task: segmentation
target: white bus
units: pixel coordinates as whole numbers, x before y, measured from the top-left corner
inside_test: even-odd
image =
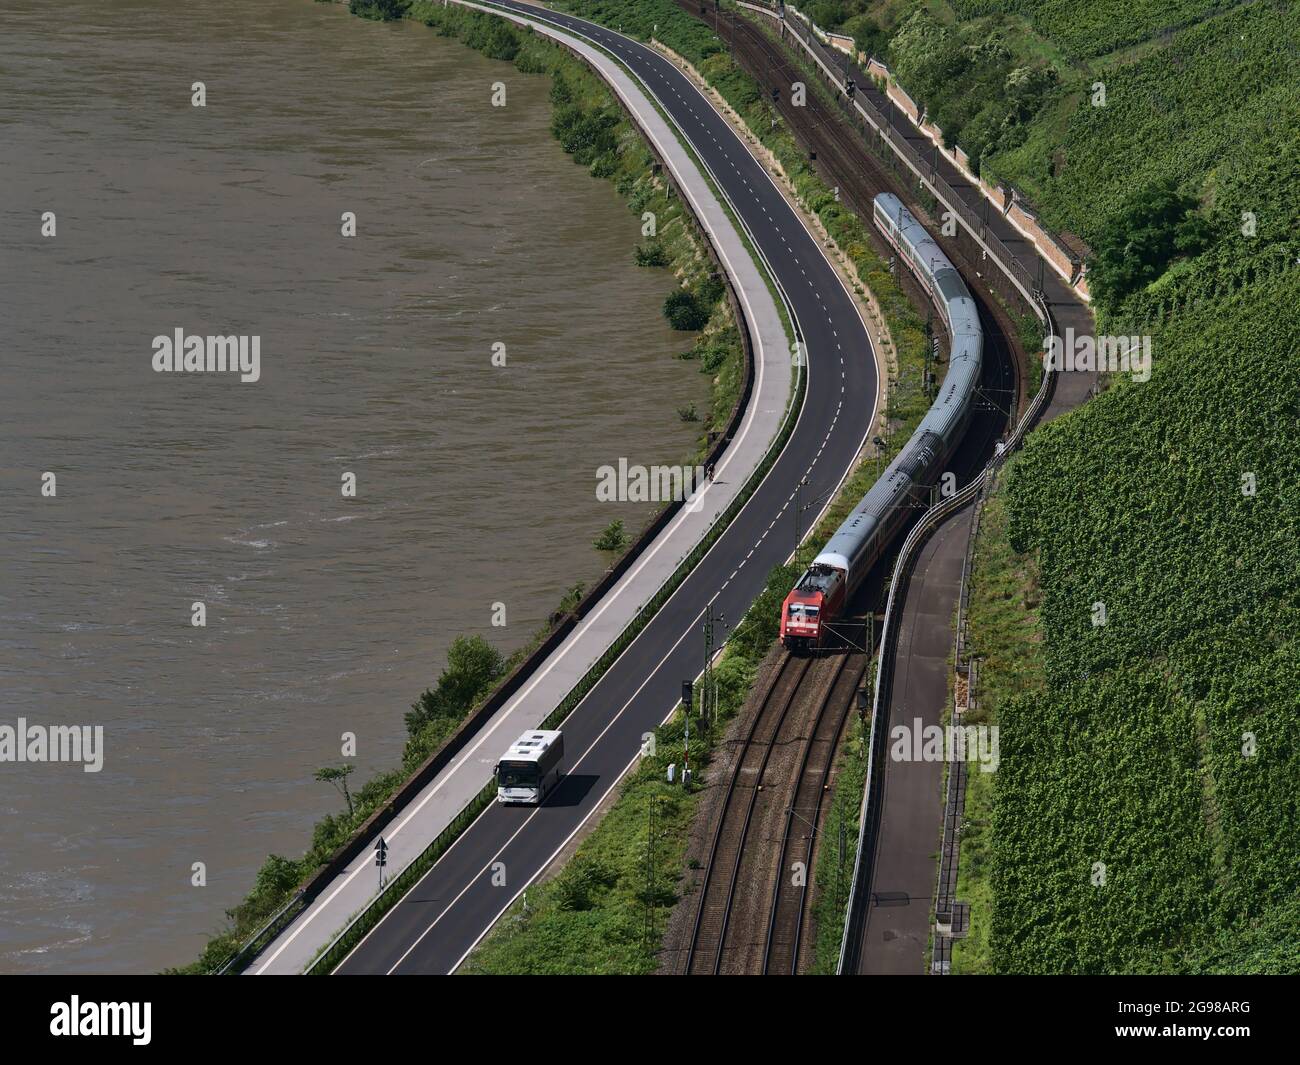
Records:
[[[560,775],[559,764],[563,754],[563,737],[559,730],[531,730],[518,739],[510,748],[495,767],[498,785],[498,803],[522,803],[539,805],[558,782]]]

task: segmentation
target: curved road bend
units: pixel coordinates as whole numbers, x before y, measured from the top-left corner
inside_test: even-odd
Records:
[[[830,60],[828,65],[837,70],[841,79],[846,68],[854,77],[860,99],[866,99],[885,117],[892,131],[924,159],[933,161],[937,172],[967,207],[980,217],[986,217],[988,229],[1031,276],[1037,277],[1041,258],[1034,245],[1000,210],[991,207],[980,189],[944,154],[935,152],[934,144],[890,97],[879,89],[871,78],[845,55],[817,45],[821,58]],[[1059,332],[1070,326],[1079,334],[1090,333],[1096,326],[1088,306],[1051,266],[1043,262],[1041,290]],[[1054,406],[1040,420],[1040,424],[1061,409],[1072,409],[1084,401],[1095,380],[1095,375],[1071,372],[1058,375],[1055,389],[1061,400],[1061,407]],[[800,38],[785,34],[786,44],[796,50],[805,48]],[[855,102],[855,108],[865,123],[865,113]],[[776,19],[770,11],[765,16]]]
[[[698,621],[710,601],[734,625],[761,589],[769,569],[789,556],[795,541],[794,489],[805,476],[804,500],[831,494],[851,467],[874,417],[879,380],[867,333],[855,305],[822,250],[746,146],[682,72],[651,48],[596,25],[519,2],[499,5],[562,28],[611,50],[645,85],[706,164],[747,225],[788,295],[804,341],[809,373],[806,397],[791,439],[763,483],[708,554],[565,722],[567,778],[540,809],[493,806],[472,824],[432,869],[361,943],[336,971],[344,973],[451,973],[522,890],[549,864],[637,757],[644,734],[662,722],[679,699],[681,680],[698,675],[703,660]]]

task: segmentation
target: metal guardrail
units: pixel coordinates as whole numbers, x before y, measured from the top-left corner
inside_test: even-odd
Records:
[[[353,949],[357,944],[348,941],[360,928],[366,934],[383,919],[394,902],[400,899],[454,843],[464,829],[476,819],[495,799],[496,781],[490,781],[448,824],[423,851],[416,855],[402,870],[387,881],[318,954],[305,969],[305,975],[328,975],[345,957],[335,957],[343,944]]]
[[[888,725],[881,710],[887,709],[898,625],[896,608],[919,547],[938,526],[984,493],[1005,460],[1019,445],[1048,403],[1056,375],[1045,367],[1039,390],[1007,439],[982,471],[958,492],[927,510],[905,538],[893,570],[882,629],[868,746],[868,764],[860,815],[859,837],[836,975],[856,968],[867,890],[873,855],[884,772],[879,770]],[[871,129],[907,164],[922,186],[962,221],[968,231],[1017,289],[1043,325],[1048,340],[1056,334],[1043,289],[1045,263],[1035,250],[1038,267],[1036,278],[986,225],[990,203],[985,199],[983,217],[969,206],[938,172],[940,154],[936,144],[930,161],[923,158],[866,96],[876,91],[874,80],[846,57],[836,57],[818,40],[801,12],[793,19],[746,2],[746,6],[773,16],[798,40],[838,91],[841,108],[855,108]],[[849,102],[844,83],[851,76],[860,90]]]
[[[954,662],[956,670],[960,673],[967,668],[965,658],[970,590],[969,585],[969,575],[973,565],[974,547],[978,532],[983,501],[973,517],[971,534],[963,562],[957,611],[956,637]]]
[[[964,761],[950,763],[945,798],[944,824],[935,896],[936,926],[944,914],[948,914],[951,933],[935,933],[931,973],[950,974],[952,941],[967,929],[957,926],[968,918],[968,908],[955,899],[960,847],[958,835],[966,788],[966,765]],[[993,459],[979,477],[980,487],[961,576],[955,649],[955,668],[962,672],[965,656],[970,589],[970,575],[974,559],[974,550],[982,508],[993,485],[998,470],[1012,449],[1019,444],[1047,401],[1055,374],[1046,371],[1038,394],[1003,451]],[[977,675],[976,663],[972,660],[967,666],[967,707],[972,706],[972,695]],[[1054,327],[1044,302],[1041,309],[1048,338],[1054,335]]]
[[[963,759],[949,762],[946,785],[943,830],[934,906],[935,928],[930,972],[947,975],[951,968],[952,942],[966,931],[964,921],[970,909],[955,899],[960,853],[960,824],[966,795],[967,767]],[[964,710],[970,710],[974,704],[972,696],[978,671],[975,661],[966,662],[964,654],[970,591],[970,579],[981,516],[993,482],[987,478],[975,504],[959,586],[954,664],[956,672],[966,677],[966,697]],[[958,708],[955,700],[950,710],[953,725],[960,727],[957,718]],[[940,931],[945,924],[948,931]]]
[[[255,956],[270,940],[264,940],[268,932],[272,933],[272,939],[297,916],[296,908],[304,905],[305,891],[299,890],[288,900],[256,931],[245,940],[240,946],[212,975],[226,975],[244,956]],[[293,916],[289,915],[289,910],[295,910]]]
[[[968,773],[967,762],[960,758],[949,762],[944,810],[944,826],[934,909],[935,928],[930,972],[937,975],[950,974],[952,943],[966,933],[969,906],[961,903],[955,898],[960,850],[960,823],[965,801]]]

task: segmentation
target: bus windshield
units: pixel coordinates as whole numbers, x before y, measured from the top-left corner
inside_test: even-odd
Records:
[[[505,788],[536,788],[539,784],[539,775],[537,763],[509,762],[502,761],[498,767],[498,786]]]

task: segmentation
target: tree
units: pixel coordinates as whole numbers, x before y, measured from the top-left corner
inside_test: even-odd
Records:
[[[889,35],[876,20],[865,14],[850,21],[844,28],[846,32],[850,32],[854,39],[855,49],[870,58],[876,58],[884,63],[886,57],[889,41]]]
[[[660,241],[655,240],[634,247],[634,260],[636,265],[644,267],[663,268],[670,264],[668,253]]]
[[[480,636],[457,636],[448,651],[447,667],[442,671],[434,688],[426,690],[412,706],[405,718],[408,731],[412,737],[435,720],[459,722],[504,671],[504,660],[500,652]]]
[[[552,132],[566,152],[574,157],[575,162],[588,167],[600,157],[617,155],[618,147],[617,127],[620,121],[620,113],[614,108],[597,107],[585,108],[575,95],[569,83],[561,78],[553,84],[551,94],[553,106],[551,125]]]
[[[353,801],[349,790],[347,779],[355,769],[355,765],[344,765],[336,767],[326,767],[316,770],[315,777],[317,781],[330,783],[338,789],[344,797],[347,804],[349,820],[353,817],[354,813]]]
[[[552,104],[559,106],[573,103],[573,91],[567,79],[562,71],[557,71],[553,77],[550,98]]]
[[[511,28],[498,18],[490,17],[486,30],[486,35],[480,40],[474,40],[467,42],[484,53],[487,57],[507,61],[513,61],[519,53],[519,40]]]
[[[1209,225],[1196,210],[1197,200],[1179,193],[1172,178],[1165,178],[1144,187],[1131,194],[1104,226],[1094,241],[1094,255],[1089,264],[1088,284],[1093,297],[1112,306],[1161,276],[1176,257],[1196,255],[1209,240]]]
[[[594,542],[594,546],[599,550],[612,552],[624,550],[629,542],[622,520],[613,520],[601,533]]]
[[[709,317],[709,310],[690,292],[684,289],[677,289],[666,298],[663,309],[664,315],[674,329],[685,331],[698,331],[707,324]]]
[[[256,876],[256,893],[272,896],[279,896],[295,887],[303,876],[296,862],[278,855],[272,854],[265,861]]]
[[[410,6],[411,0],[350,0],[349,9],[351,14],[384,21],[399,20],[405,16]]]

